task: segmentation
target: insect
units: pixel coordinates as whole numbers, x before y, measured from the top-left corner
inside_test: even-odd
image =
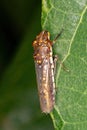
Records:
[[[54,106],[55,102],[55,89],[54,74],[55,64],[53,58],[52,46],[55,42],[57,38],[61,35],[62,31],[60,32],[54,40],[55,41],[51,41],[50,38],[50,33],[47,31],[42,31],[38,36],[37,34],[36,38],[33,43],[34,51],[34,58],[35,64],[36,74],[37,80],[38,90],[40,102],[40,104],[42,112],[46,113],[50,113],[52,110]]]

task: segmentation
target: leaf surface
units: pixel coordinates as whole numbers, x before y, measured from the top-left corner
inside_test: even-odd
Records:
[[[63,70],[62,65],[58,63],[56,75],[56,88],[57,86],[56,103],[54,109],[54,110],[51,114],[51,116],[53,120],[54,126],[56,130],[86,130],[87,128],[87,0],[82,0],[84,1],[78,0],[47,0],[49,1],[43,0],[42,3],[42,26],[43,30],[48,30],[51,34],[51,40],[53,40],[59,32],[63,29],[65,29],[60,37],[56,42],[53,48],[55,54],[56,53],[57,54],[59,58],[69,70],[69,72]]]

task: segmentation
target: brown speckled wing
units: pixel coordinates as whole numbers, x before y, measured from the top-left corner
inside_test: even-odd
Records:
[[[40,102],[40,104],[42,112],[46,113],[50,113],[54,106],[55,100],[55,90],[54,75],[54,67],[53,58],[51,57],[47,58],[44,58],[42,64],[37,64],[37,62],[35,62],[36,74],[37,80],[38,90]]]

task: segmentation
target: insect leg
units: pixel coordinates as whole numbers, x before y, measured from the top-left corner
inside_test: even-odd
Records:
[[[59,63],[59,65],[60,63],[62,67],[64,71],[65,71],[69,72],[69,68],[68,70],[65,66],[60,60],[56,54],[53,58],[54,60],[54,77],[56,74],[56,70],[57,66],[56,68],[57,64],[56,66],[57,60]]]
[[[59,61],[64,71],[65,71],[69,72],[69,68],[68,70],[65,65],[60,61]]]

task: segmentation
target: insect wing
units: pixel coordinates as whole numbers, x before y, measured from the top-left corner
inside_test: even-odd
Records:
[[[53,109],[55,100],[55,89],[54,78],[54,74],[53,72],[54,66],[52,57],[47,59],[46,58],[44,59],[43,60],[42,64],[40,65],[35,62],[36,73],[37,79],[38,91],[40,100],[40,104],[42,111],[43,112],[48,113]],[[51,64],[50,62],[51,60]]]

